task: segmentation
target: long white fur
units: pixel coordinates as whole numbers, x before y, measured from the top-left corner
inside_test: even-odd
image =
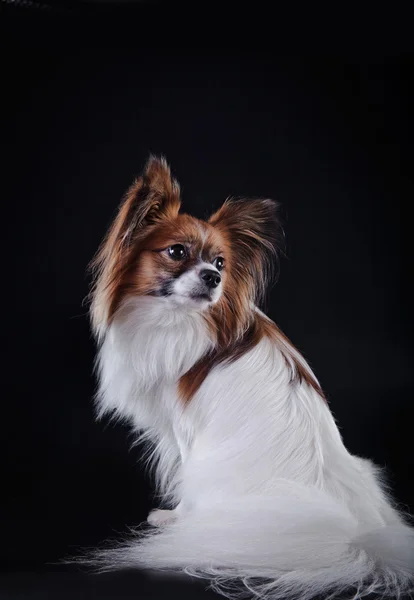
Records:
[[[152,519],[164,525],[127,543],[124,547],[100,553],[101,568],[142,567],[182,570],[209,579],[213,588],[231,598],[308,599],[320,593],[336,595],[351,587],[356,599],[373,592],[396,598],[414,587],[414,532],[396,510],[380,484],[379,470],[368,460],[352,456],[346,449],[327,404],[307,382],[291,384],[291,374],[278,345],[266,338],[237,361],[214,368],[187,407],[177,396],[177,380],[214,345],[200,311],[172,304],[163,298],[142,297],[128,300],[118,312],[101,341],[98,362],[100,384],[97,399],[99,415],[109,413],[128,420],[137,433],[152,442],[158,489],[171,507],[178,507],[168,518]]]

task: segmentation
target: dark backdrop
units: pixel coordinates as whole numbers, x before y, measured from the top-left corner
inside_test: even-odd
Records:
[[[2,130],[4,149],[1,178],[3,258],[3,355],[1,441],[1,564],[4,570],[37,571],[84,546],[91,546],[143,520],[152,504],[150,483],[139,464],[140,449],[130,449],[131,436],[124,426],[94,422],[92,400],[95,383],[92,375],[94,348],[83,301],[88,291],[86,268],[101,239],[127,186],[141,169],[149,152],[165,154],[183,187],[184,207],[197,216],[207,215],[229,195],[266,196],[282,202],[286,220],[287,258],[282,260],[280,280],[272,293],[268,311],[311,363],[326,392],[348,448],[385,466],[398,501],[414,510],[412,431],[412,235],[412,112],[413,54],[377,52],[340,54],[303,52],[294,58],[270,48],[223,48],[182,43],[165,18],[157,36],[140,21],[122,20],[123,38],[112,36],[107,17],[103,30],[97,21],[62,15],[30,16],[5,11],[2,36],[4,50]]]

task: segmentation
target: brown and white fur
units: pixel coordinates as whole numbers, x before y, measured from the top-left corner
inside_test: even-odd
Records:
[[[270,200],[227,200],[207,222],[180,213],[180,190],[164,160],[151,157],[141,177],[129,189],[114,222],[95,259],[91,311],[93,329],[99,343],[97,404],[99,416],[108,413],[127,420],[141,438],[151,442],[151,458],[163,504],[149,514],[148,521],[153,527],[116,549],[103,551],[96,558],[102,568],[143,567],[180,570],[209,579],[213,588],[231,597],[288,598],[308,599],[322,593],[334,595],[351,590],[355,599],[376,591],[389,599],[412,588],[414,567],[414,532],[396,510],[380,482],[378,469],[368,460],[351,455],[345,447],[318,382],[305,360],[276,326],[258,307],[270,278],[281,233],[276,204]]]

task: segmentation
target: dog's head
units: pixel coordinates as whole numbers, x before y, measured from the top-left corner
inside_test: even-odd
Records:
[[[95,332],[105,329],[124,300],[132,296],[148,296],[164,298],[165,310],[197,310],[221,319],[223,328],[241,327],[244,316],[263,295],[274,265],[281,232],[277,214],[277,204],[270,200],[228,200],[206,222],[180,212],[181,202],[179,185],[172,176],[165,160],[151,157],[143,173],[129,189],[112,226],[93,263],[95,278],[92,294],[92,315]]]

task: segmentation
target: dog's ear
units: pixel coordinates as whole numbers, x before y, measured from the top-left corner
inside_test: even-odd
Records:
[[[165,159],[151,156],[146,165],[143,173],[130,187],[126,194],[112,229],[123,241],[127,245],[148,225],[153,224],[161,219],[175,217],[178,213],[181,205],[179,184],[171,175],[170,169]]]
[[[151,156],[146,164],[143,174],[131,185],[122,202],[116,217],[90,266],[94,276],[92,291],[92,314],[95,329],[107,320],[107,316],[110,312],[111,304],[123,275],[133,257],[136,245],[145,234],[148,228],[165,219],[173,218],[178,214],[180,207],[180,189],[178,183],[171,175],[169,167],[165,159]]]
[[[148,225],[154,224],[161,219],[174,217],[178,214],[180,207],[180,190],[178,182],[171,176],[170,169],[165,159],[151,156],[146,165],[143,173],[129,188],[121,204],[117,215],[100,250],[106,255],[116,249],[125,252]]]
[[[228,199],[217,212],[210,217],[209,223],[221,231],[229,239],[232,256],[232,273],[244,279],[245,283],[249,279],[255,284],[252,293],[256,299],[261,297],[278,264],[278,251],[283,245],[283,231],[279,217],[279,204],[273,200],[265,199],[248,200],[244,199]]]

